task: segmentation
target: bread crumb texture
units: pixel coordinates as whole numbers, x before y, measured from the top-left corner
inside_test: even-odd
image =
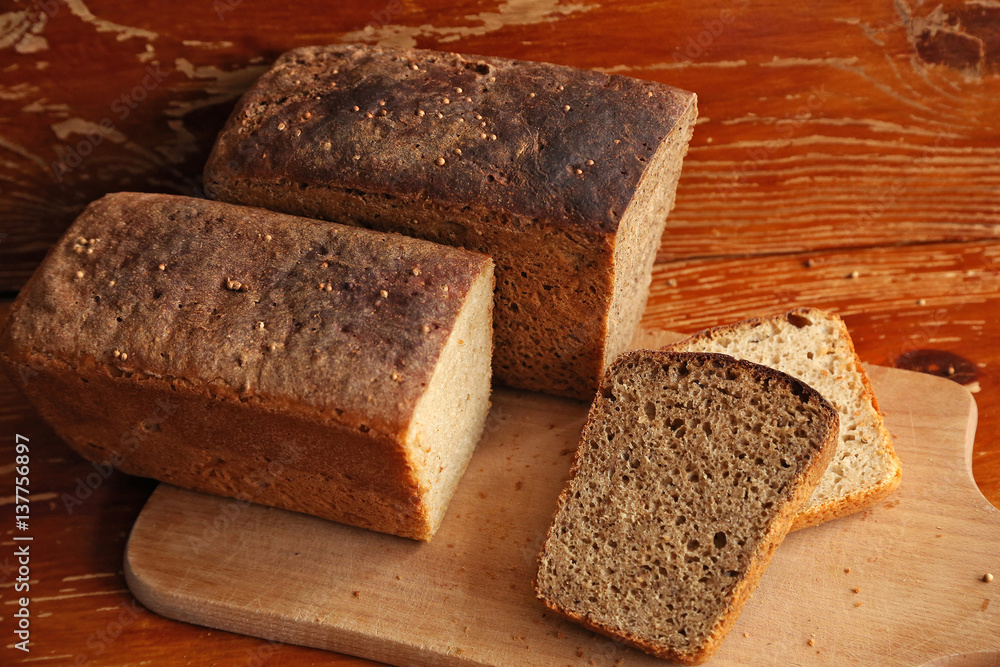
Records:
[[[776,369],[806,382],[834,405],[840,416],[839,444],[833,460],[793,527],[797,529],[860,511],[881,501],[897,487],[901,478],[901,466],[885,426],[867,375],[856,354],[847,327],[837,315],[813,308],[802,308],[793,311],[706,330],[668,347],[674,350],[726,354]]]
[[[596,630],[624,640],[655,655],[689,663],[705,661],[732,624],[796,511],[818,478],[834,447],[837,417],[832,407],[813,390],[781,373],[721,355],[641,351],[625,354],[608,369],[586,424],[569,483],[563,493],[539,561],[537,593],[551,608]]]

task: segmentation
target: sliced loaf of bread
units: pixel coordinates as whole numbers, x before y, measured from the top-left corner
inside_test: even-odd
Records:
[[[654,655],[694,665],[709,659],[733,624],[799,510],[812,491],[835,450],[838,422],[836,410],[809,386],[775,370],[722,355],[641,350],[624,354],[608,369],[590,411],[568,485],[562,494],[540,558],[535,592],[549,608],[596,631],[621,640]]]
[[[840,436],[836,454],[812,496],[793,524],[795,530],[858,512],[879,502],[897,488],[901,479],[901,466],[882,418],[868,377],[857,356],[847,327],[837,315],[817,309],[801,308],[789,312],[706,330],[667,348],[678,351],[722,353],[774,368],[801,380],[817,390],[838,410],[840,417]]]

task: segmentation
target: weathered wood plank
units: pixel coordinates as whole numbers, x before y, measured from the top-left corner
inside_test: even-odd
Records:
[[[979,22],[963,4],[951,2],[936,14],[926,7],[909,8],[905,2],[851,7],[720,0],[700,4],[511,2],[492,6],[434,1],[418,7],[392,1],[379,8],[353,3],[317,20],[312,11],[285,12],[257,0],[174,3],[170,23],[141,6],[110,1],[47,0],[8,14],[0,95],[0,215],[6,237],[0,243],[0,290],[16,289],[79,208],[105,192],[126,189],[198,193],[202,163],[234,100],[280,50],[311,43],[357,41],[471,51],[558,62],[660,80],[699,92],[702,116],[684,174],[662,259],[891,244],[899,241],[990,240],[1000,237],[1000,78],[994,46],[975,62],[958,59],[930,30],[950,16],[966,18],[966,28],[937,29],[995,45],[989,21],[1000,10],[983,4]],[[600,48],[595,48],[595,26],[601,26]]]

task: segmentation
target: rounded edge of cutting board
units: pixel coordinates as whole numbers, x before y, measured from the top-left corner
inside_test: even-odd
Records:
[[[123,556],[123,571],[127,587],[139,603],[148,609],[163,616],[180,620],[176,612],[177,606],[169,604],[166,598],[170,597],[169,593],[160,590],[155,580],[147,580],[143,574],[154,578],[159,571],[154,568],[135,567],[134,563],[135,555],[134,542],[148,540],[146,526],[151,514],[147,509],[159,502],[166,484],[161,483],[156,487],[135,521],[127,539]]]
[[[123,571],[127,587],[140,604],[164,618],[275,642],[292,644],[340,653],[355,658],[400,666],[469,667],[478,663],[460,655],[441,654],[417,643],[393,640],[374,641],[364,632],[346,628],[324,627],[311,633],[298,627],[300,620],[290,620],[279,610],[270,612],[260,609],[250,612],[217,593],[213,594],[203,589],[187,590],[185,582],[178,582],[178,571],[185,568],[168,568],[156,549],[162,535],[165,549],[176,549],[176,542],[167,527],[155,525],[157,521],[169,521],[178,509],[217,509],[216,516],[222,515],[219,505],[233,501],[228,498],[210,495],[160,482],[135,521],[126,543],[123,556]],[[312,516],[247,502],[246,513],[254,521],[274,521],[274,516],[280,516],[282,523],[332,525],[338,529],[421,547],[424,543],[332,522]],[[209,561],[201,561],[198,566],[211,565]]]
[[[965,653],[955,654],[934,659],[918,667],[996,667],[1000,662],[1000,652],[969,652]]]
[[[919,377],[921,383],[926,383],[929,389],[932,384],[940,387],[941,393],[933,396],[943,395],[949,401],[956,403],[955,408],[948,413],[964,420],[965,434],[965,447],[960,454],[961,462],[976,493],[982,501],[998,512],[997,517],[1000,521],[1000,509],[992,505],[982,492],[974,477],[972,463],[975,439],[978,423],[978,405],[973,394],[966,387],[946,378],[927,373],[874,365],[865,363],[863,365],[873,383],[885,383],[891,378],[906,378],[908,373]],[[880,411],[885,419],[886,413],[885,404],[880,403]],[[895,443],[898,434],[890,433]],[[902,472],[905,479],[906,467],[904,462]]]

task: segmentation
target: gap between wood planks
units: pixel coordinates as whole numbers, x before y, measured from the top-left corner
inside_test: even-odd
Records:
[[[686,262],[741,259],[776,257],[793,257],[799,255],[821,255],[839,253],[863,252],[872,250],[883,249],[946,245],[972,245],[988,244],[992,242],[1000,242],[1000,237],[990,236],[973,239],[947,239],[903,241],[897,243],[861,245],[832,246],[813,249],[805,249],[793,251],[776,251],[753,253],[733,253],[710,255],[694,255],[675,257],[663,260],[657,259],[654,266],[664,266],[677,263]]]

